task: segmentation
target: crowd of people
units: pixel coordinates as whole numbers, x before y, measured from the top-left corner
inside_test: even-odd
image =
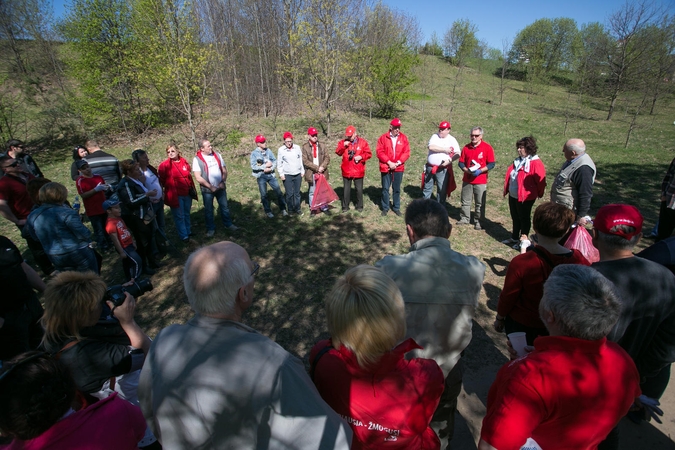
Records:
[[[228,209],[226,161],[203,139],[191,165],[173,143],[166,147],[167,158],[155,169],[141,148],[121,162],[91,141],[73,151],[73,178],[93,232],[85,226],[64,185],[47,180],[19,141],[9,141],[7,153],[0,157],[0,214],[17,225],[42,272],[50,277],[47,283],[23,259],[15,243],[0,235],[0,278],[7,289],[0,306],[0,432],[9,439],[6,448],[283,448],[314,449],[447,448],[452,438],[464,368],[462,358],[470,339],[487,267],[475,257],[459,253],[451,248],[452,227],[444,200],[457,187],[452,162],[462,173],[460,226],[470,224],[478,231],[484,218],[487,175],[495,166],[495,157],[481,127],[471,128],[471,142],[461,149],[445,121],[431,138],[421,184],[424,196],[401,208],[400,189],[411,146],[395,118],[375,146],[382,182],[381,213],[403,216],[410,251],[348,269],[324,297],[329,338],[316,343],[309,355],[310,370],[276,343],[241,322],[254,300],[255,278],[261,268],[240,245],[225,240],[193,251],[185,262],[182,281],[194,318],[162,329],[153,342],[134,320],[135,298],[151,287],[139,283],[143,274],[152,276],[166,250],[165,205],[170,208],[178,237],[191,243],[190,207],[199,186],[204,204],[207,237],[215,236],[214,198],[225,229],[237,232]],[[633,251],[642,236],[643,217],[635,206],[623,204],[604,205],[590,218],[592,191],[597,170],[581,139],[569,139],[562,148],[565,160],[551,187],[551,201],[539,204],[531,220],[532,204],[546,193],[546,171],[537,154],[536,140],[531,135],[516,141],[517,156],[505,173],[503,195],[509,197],[512,236],[503,242],[522,251],[509,263],[493,326],[497,332],[525,335],[525,350],[510,348],[512,361],[502,366],[489,392],[478,449],[618,449],[618,422],[624,415],[637,422],[659,414],[658,401],[666,389],[675,352],[675,237],[667,236],[675,191],[675,159],[663,181],[658,241],[636,256]],[[330,157],[315,128],[307,129],[308,140],[300,147],[288,131],[275,157],[261,134],[249,159],[266,217],[274,218],[266,186],[272,187],[282,216],[300,215],[302,178],[308,182],[310,209],[314,215],[329,211],[316,189],[328,177]],[[363,180],[368,159],[374,156],[367,141],[350,125],[334,151],[342,157],[343,213],[351,209],[351,185],[357,190],[356,211],[363,210]],[[103,251],[118,253],[127,283],[108,287],[99,275]],[[599,261],[589,261],[580,250],[563,245],[574,227],[589,227],[592,244],[599,251]],[[284,196],[274,173],[284,183]]]

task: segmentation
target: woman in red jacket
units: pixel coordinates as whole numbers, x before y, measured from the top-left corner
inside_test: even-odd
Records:
[[[534,339],[539,336],[548,336],[548,331],[539,316],[539,304],[543,295],[543,286],[555,266],[563,264],[574,264],[591,265],[578,250],[570,250],[557,243],[569,229],[576,217],[573,211],[564,206],[546,201],[535,210],[533,221],[537,244],[525,253],[515,256],[508,266],[503,288],[498,301],[496,318],[493,327],[498,332],[504,331],[508,334],[514,332],[526,332],[527,345],[533,345]]]
[[[363,209],[363,181],[365,174],[365,169],[366,161],[372,157],[372,152],[367,141],[363,138],[357,135],[355,127],[350,125],[345,129],[345,137],[337,143],[336,154],[342,157],[341,169],[343,178],[343,189],[342,212],[349,211],[351,200],[351,190],[352,180],[357,192],[357,201],[356,210],[361,213]]]
[[[192,175],[191,168],[187,161],[181,157],[180,153],[175,145],[171,144],[166,149],[168,158],[159,165],[158,172],[160,183],[164,191],[164,203],[170,207],[175,225],[180,239],[184,242],[188,242],[191,234],[191,227],[190,214],[192,199],[190,195],[190,188],[195,195],[196,191]]]
[[[518,156],[507,170],[505,178],[503,195],[509,197],[509,208],[513,225],[511,238],[502,242],[506,244],[514,244],[514,248],[520,249],[520,236],[528,237],[530,231],[531,223],[530,217],[532,208],[536,198],[542,198],[546,188],[546,173],[544,165],[536,154],[538,148],[535,140],[531,135],[517,141],[516,145]]]
[[[371,266],[361,265],[350,269],[340,278],[325,299],[328,328],[331,339],[321,341],[315,345],[310,354],[311,374],[318,391],[326,402],[351,425],[354,435],[351,449],[440,449],[440,441],[429,425],[444,388],[444,375],[434,360],[420,358],[406,360],[404,356],[408,351],[421,348],[412,338],[399,343],[406,334],[404,301],[396,283],[379,269]]]

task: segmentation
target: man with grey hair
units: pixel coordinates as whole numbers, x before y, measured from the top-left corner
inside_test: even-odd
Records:
[[[407,206],[405,214],[406,231],[411,245],[408,254],[386,256],[375,264],[394,280],[401,291],[406,305],[407,336],[412,338],[424,348],[410,353],[411,357],[432,358],[440,365],[445,377],[445,389],[431,423],[444,445],[452,439],[454,431],[454,422],[458,396],[461,391],[463,366],[461,356],[472,339],[472,321],[479,299],[486,267],[474,256],[466,256],[451,249],[449,238],[452,228],[444,205],[430,199],[416,199]]]
[[[593,222],[593,244],[599,250],[600,261],[591,265],[616,285],[621,296],[623,307],[618,321],[608,338],[623,347],[633,359],[641,376],[641,388],[644,394],[653,399],[658,399],[663,393],[668,383],[671,363],[675,361],[675,277],[669,270],[657,263],[634,256],[633,250],[642,236],[643,218],[636,207],[624,204],[612,204],[601,207]],[[603,449],[618,448],[618,437],[613,432],[608,439],[613,443],[603,445]]]
[[[471,142],[463,147],[457,166],[464,172],[461,196],[461,203],[460,220],[455,224],[460,225],[468,225],[470,221],[470,213],[472,198],[474,202],[474,230],[481,230],[480,220],[485,219],[486,190],[488,179],[488,171],[495,167],[495,159],[493,147],[483,140],[483,129],[479,127],[473,127],[470,134]]]
[[[352,435],[350,427],[322,400],[300,361],[268,338],[241,323],[242,316],[253,302],[255,276],[261,266],[251,261],[245,249],[232,242],[219,242],[192,253],[185,264],[183,280],[188,300],[196,315],[184,325],[173,325],[160,331],[152,345],[143,368],[139,385],[139,397],[144,417],[164,448],[171,449],[221,448],[236,449],[305,449],[310,450],[349,449]]]
[[[620,315],[621,303],[611,282],[594,269],[580,265],[560,265],[555,267],[544,286],[544,293],[539,306],[539,314],[550,335],[536,338],[533,352],[506,364],[500,369],[488,395],[487,412],[482,425],[479,450],[530,448],[595,448],[626,413],[640,393],[638,372],[629,355],[616,343],[608,341],[607,337]]]
[[[589,211],[593,194],[593,185],[596,174],[596,168],[593,161],[586,153],[586,147],[583,140],[574,138],[567,141],[563,147],[562,151],[566,161],[562,166],[554,181],[551,191],[551,202],[561,204],[574,211],[576,215],[576,222],[580,225],[585,225],[587,221],[586,217]]]

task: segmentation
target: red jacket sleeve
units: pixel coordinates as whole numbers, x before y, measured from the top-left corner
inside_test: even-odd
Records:
[[[337,145],[335,153],[338,155],[342,156],[343,155],[345,151],[344,140],[340,140]]]
[[[381,164],[386,164],[389,160],[388,144],[387,140],[391,141],[387,135],[383,134],[378,140],[376,146],[376,155]]]
[[[372,152],[367,141],[364,140],[364,143],[362,148],[361,149],[361,155],[363,158],[363,164],[365,165],[366,161],[372,158]]]
[[[402,164],[403,163],[404,163],[409,159],[410,155],[410,147],[409,142],[406,136],[402,134],[401,134],[399,138],[402,139],[403,144],[401,153],[398,155],[397,160],[400,160]]]
[[[539,161],[535,166],[534,172],[538,178],[538,198],[542,198],[545,192],[546,186],[547,185],[546,180],[546,171],[543,162]]]
[[[505,177],[504,183],[503,194],[504,198],[508,193],[509,183],[509,178],[511,173],[514,169],[513,163],[512,165],[510,165],[506,172]]]
[[[522,272],[521,268],[523,260],[523,256],[519,255],[514,257],[507,269],[503,288],[500,294],[497,307],[497,313],[501,316],[505,316],[509,315],[520,297],[521,292],[523,288],[523,284],[522,280],[524,275]]]

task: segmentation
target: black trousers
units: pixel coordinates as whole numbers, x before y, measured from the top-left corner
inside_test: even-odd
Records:
[[[509,202],[509,208],[513,226],[512,231],[512,239],[519,240],[521,235],[525,235],[528,236],[531,228],[531,211],[535,200],[531,200],[520,202],[515,198],[508,194]]]
[[[359,211],[363,211],[363,178],[343,178],[343,191],[342,210],[344,211],[349,210],[350,205],[351,201],[351,184],[353,180],[356,190],[357,199],[356,210]]]

